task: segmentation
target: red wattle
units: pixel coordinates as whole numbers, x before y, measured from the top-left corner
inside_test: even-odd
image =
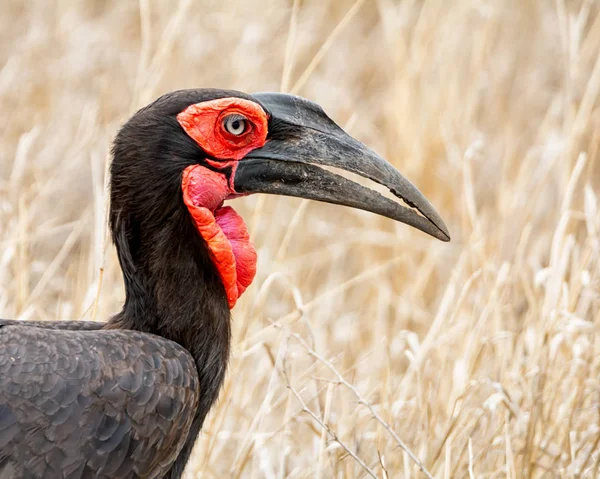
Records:
[[[236,267],[236,280],[238,291],[238,296],[242,294],[251,283],[256,273],[257,254],[251,242],[248,230],[242,218],[229,206],[219,208],[215,212],[215,218],[216,222],[228,239],[235,257]]]
[[[230,309],[234,306],[237,300],[251,283],[255,275],[257,257],[256,252],[250,240],[247,228],[241,217],[230,206],[222,207],[223,201],[229,196],[235,194],[223,174],[198,165],[193,165],[184,170],[182,180],[183,199],[195,223],[197,230],[206,243],[210,254],[225,288],[228,302]]]

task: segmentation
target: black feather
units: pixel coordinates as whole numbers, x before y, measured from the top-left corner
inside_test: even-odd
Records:
[[[0,478],[89,478],[180,477],[206,415],[216,399],[224,377],[230,348],[230,314],[224,288],[202,238],[197,232],[182,199],[181,174],[188,165],[202,163],[208,156],[186,135],[177,122],[176,115],[192,103],[233,96],[255,101],[243,93],[220,90],[187,90],[166,94],[135,114],[121,129],[114,143],[111,170],[111,193],[110,226],[123,274],[126,296],[123,309],[106,323],[80,322],[27,322],[0,320]]]

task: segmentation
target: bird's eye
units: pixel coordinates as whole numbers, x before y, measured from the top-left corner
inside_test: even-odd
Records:
[[[225,131],[234,136],[239,136],[243,134],[247,131],[248,127],[248,122],[247,118],[240,114],[231,114],[226,116],[223,120],[222,124]]]

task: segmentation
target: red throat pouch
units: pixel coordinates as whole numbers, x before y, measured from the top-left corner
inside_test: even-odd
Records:
[[[229,206],[223,206],[223,201],[229,196],[235,193],[229,185],[224,174],[209,169],[199,165],[194,165],[186,168],[183,173],[182,182],[183,200],[193,219],[199,233],[206,243],[212,260],[216,267],[226,292],[229,308],[233,308],[237,300],[250,284],[254,278],[256,271],[257,253],[251,242],[247,228],[242,218]]]

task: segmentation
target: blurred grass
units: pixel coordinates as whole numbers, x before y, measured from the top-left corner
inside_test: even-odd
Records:
[[[600,459],[600,160],[600,7],[595,1],[358,0],[232,1],[2,1],[0,8],[0,312],[3,317],[54,319],[105,318],[118,310],[124,295],[113,247],[106,243],[104,186],[110,143],[119,126],[137,109],[164,92],[185,87],[221,87],[248,91],[289,90],[319,102],[338,123],[391,161],[426,194],[448,224],[454,241],[444,245],[406,226],[362,212],[288,198],[252,197],[234,202],[251,229],[259,254],[258,277],[234,311],[234,349],[225,389],[200,435],[187,477],[327,478],[332,477],[424,477],[398,442],[403,441],[434,477],[599,477]]]

